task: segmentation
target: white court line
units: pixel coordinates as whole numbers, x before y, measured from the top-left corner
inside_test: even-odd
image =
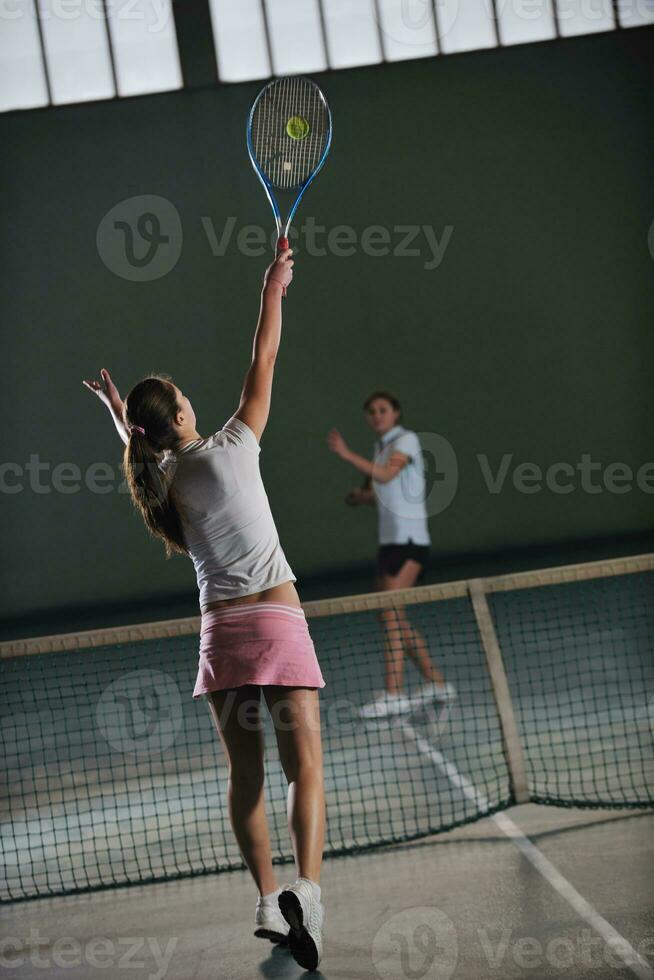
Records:
[[[490,816],[499,828],[516,846],[522,854],[588,925],[598,933],[606,944],[640,980],[654,980],[654,971],[648,963],[614,927],[602,916],[591,905],[525,835],[519,827],[505,813],[498,813]],[[429,757],[456,787],[482,811],[490,809],[490,802],[456,767],[406,722],[399,722],[398,726],[410,738],[414,740],[420,752]]]

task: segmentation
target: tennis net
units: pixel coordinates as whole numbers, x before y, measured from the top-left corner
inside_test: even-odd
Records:
[[[327,686],[321,696],[327,806],[327,856],[413,839],[463,824],[523,801],[563,806],[644,808],[653,806],[654,748],[654,554],[639,557],[306,604],[305,608]],[[7,779],[2,798],[3,901],[153,881],[243,867],[227,818],[225,758],[205,703],[190,699],[197,665],[198,618],[0,643],[2,675],[2,737]],[[384,651],[390,638],[401,636],[407,652],[406,687],[413,704],[405,714],[375,719],[362,719],[360,710],[383,685]],[[278,864],[292,860],[285,813],[286,786],[271,734],[267,731],[266,792],[274,859]],[[433,662],[457,691],[454,700],[422,699],[423,682],[411,659],[426,647]]]

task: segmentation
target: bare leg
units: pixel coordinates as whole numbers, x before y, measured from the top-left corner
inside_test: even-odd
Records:
[[[319,883],[325,834],[325,805],[318,691],[312,689],[270,686],[262,688],[275,728],[280,758],[288,783],[288,822],[299,876]]]
[[[214,722],[219,733],[229,761],[228,805],[231,824],[243,858],[252,875],[261,895],[269,894],[278,888],[273,870],[269,834],[265,810],[264,789],[264,756],[263,729],[260,712],[260,687],[245,686],[229,691],[212,692],[207,698]]]
[[[406,650],[421,674],[426,680],[440,684],[444,684],[444,678],[442,673],[432,661],[426,642],[422,633],[410,624],[402,610],[403,623],[401,620],[402,634]]]
[[[381,618],[387,633],[387,640],[385,650],[386,678],[386,689],[391,693],[397,693],[402,690],[404,682],[404,652],[407,652],[424,678],[432,682],[443,683],[444,679],[439,669],[432,663],[426,642],[420,631],[411,626],[403,608],[382,610]],[[378,581],[379,590],[388,591],[414,587],[421,570],[421,565],[410,558],[404,564],[396,576],[382,576]]]
[[[398,694],[404,687],[404,648],[402,630],[398,616],[398,610],[390,608],[382,610],[379,615],[385,631],[384,657],[385,665],[385,683],[386,689],[389,693]]]

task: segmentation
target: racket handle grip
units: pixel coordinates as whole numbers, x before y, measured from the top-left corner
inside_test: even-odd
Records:
[[[280,252],[289,248],[289,239],[285,236],[279,236],[277,243],[277,254],[281,253]],[[286,287],[282,287],[282,293],[283,297],[286,297],[287,293]]]

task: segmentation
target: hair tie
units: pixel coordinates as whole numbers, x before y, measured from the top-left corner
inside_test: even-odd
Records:
[[[129,425],[128,427],[131,435],[134,431],[138,431],[140,433],[145,436],[145,429],[137,425]]]

